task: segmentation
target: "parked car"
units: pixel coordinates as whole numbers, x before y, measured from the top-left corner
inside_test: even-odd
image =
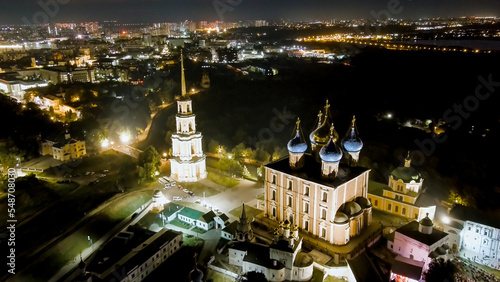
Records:
[[[173,201],[181,201],[182,199],[182,197],[176,196],[174,196],[173,199]]]

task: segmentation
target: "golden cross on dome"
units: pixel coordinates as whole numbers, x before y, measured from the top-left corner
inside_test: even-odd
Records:
[[[330,128],[330,137],[333,138],[334,134],[334,128],[333,123]]]

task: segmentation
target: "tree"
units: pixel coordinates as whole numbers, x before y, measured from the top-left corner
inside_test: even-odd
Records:
[[[450,260],[445,260],[442,258],[433,260],[429,265],[428,271],[423,274],[425,281],[430,282],[439,281],[439,282],[443,281],[447,281],[451,282],[456,280],[455,278],[459,271],[455,264]]]
[[[247,273],[243,276],[244,278],[240,281],[258,282],[266,282],[268,281],[263,273],[258,272],[254,271],[252,271]]]
[[[243,168],[240,163],[236,160],[232,158],[225,157],[221,157],[216,167],[222,171],[230,173],[232,175],[241,174],[243,170]]]
[[[151,182],[153,181],[160,170],[161,160],[161,156],[153,146],[149,146],[148,148],[139,155],[138,162],[138,174],[140,183]]]

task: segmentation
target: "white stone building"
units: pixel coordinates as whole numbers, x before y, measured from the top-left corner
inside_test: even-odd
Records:
[[[171,178],[184,182],[194,182],[206,178],[207,174],[205,161],[206,157],[203,152],[202,143],[202,134],[196,130],[195,114],[193,113],[192,100],[187,96],[184,73],[183,60],[181,53],[181,64],[182,96],[177,102],[177,108],[178,112],[176,116],[176,133],[171,135],[172,143],[172,158],[170,159],[171,167]]]
[[[458,251],[459,256],[500,271],[500,222],[497,217],[477,210],[459,205],[455,205],[450,211],[448,217],[443,222],[445,230],[450,234],[450,243],[453,251]]]
[[[235,240],[229,243],[228,247],[229,263],[240,267],[242,273],[255,272],[263,273],[268,281],[308,281],[312,278],[313,270],[313,258],[308,254],[301,251],[302,245],[302,239],[298,234],[298,226],[292,226],[288,220],[282,223],[280,228],[275,230],[275,237],[271,245],[266,245],[257,243],[253,240],[254,235],[243,204],[242,214],[236,228]]]

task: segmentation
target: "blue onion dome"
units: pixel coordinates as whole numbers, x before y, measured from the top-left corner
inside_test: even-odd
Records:
[[[320,149],[319,155],[322,161],[327,162],[339,162],[342,158],[343,154],[341,149],[336,145],[334,138],[334,133],[335,131],[333,125],[332,125],[330,129],[330,138],[327,144]]]
[[[311,144],[315,144],[314,139],[314,134],[315,130],[321,127],[322,121],[322,117],[323,113],[320,111],[322,110],[320,110],[317,116],[318,116],[318,122],[316,128],[311,132],[309,136],[309,141],[310,139]]]
[[[356,126],[355,122],[355,118],[353,115],[353,119],[350,127],[346,134],[346,135],[342,140],[342,147],[348,152],[358,152],[362,150],[363,144],[362,140],[359,137]]]
[[[307,144],[303,139],[300,133],[300,120],[298,117],[296,124],[296,133],[294,137],[288,142],[287,147],[288,151],[291,153],[305,153],[307,149]]]

